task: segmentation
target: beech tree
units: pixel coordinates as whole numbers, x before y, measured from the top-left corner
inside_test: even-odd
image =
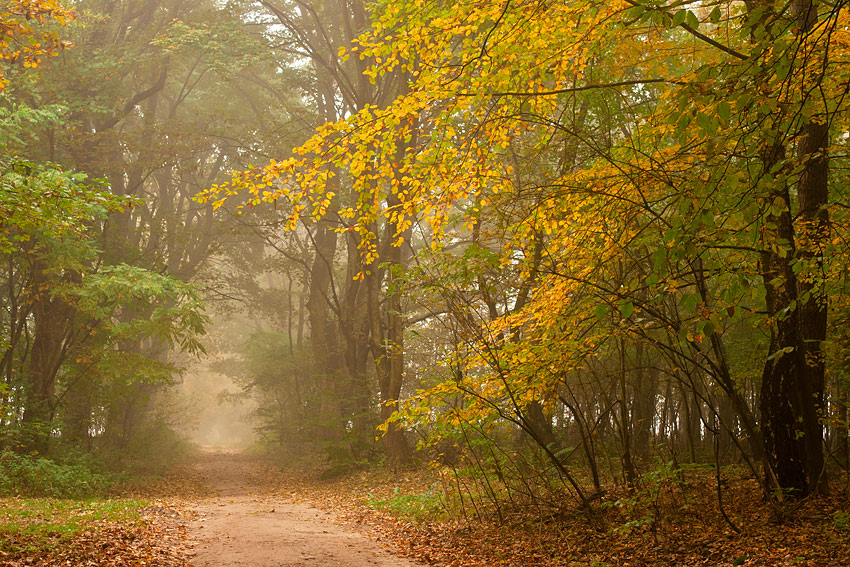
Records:
[[[437,246],[450,242],[459,229],[514,205],[521,211],[500,251],[500,264],[520,266],[531,289],[518,286],[492,321],[483,318],[480,337],[450,359],[461,374],[449,372],[426,399],[426,407],[448,392],[477,399],[462,421],[488,411],[530,430],[533,407],[548,408],[548,424],[571,377],[598,363],[619,368],[618,412],[600,411],[619,428],[625,475],[631,477],[634,422],[654,404],[639,401],[646,376],[629,370],[650,352],[666,361],[655,368],[670,375],[699,406],[707,403],[714,435],[747,442],[741,449],[752,465],[761,460],[766,490],[779,499],[825,488],[822,423],[826,416],[824,338],[843,251],[844,213],[828,190],[838,191],[835,146],[845,144],[847,109],[844,96],[847,11],[839,4],[796,2],[782,4],[717,2],[697,7],[628,1],[602,4],[506,1],[489,4],[398,2],[379,4],[372,27],[343,56],[375,62],[366,73],[376,81],[393,73],[409,73],[409,85],[387,107],[370,107],[325,126],[290,159],[273,162],[260,172],[236,178],[230,187],[250,191],[257,201],[290,201],[293,218],[325,216],[340,169],[351,172],[357,201],[335,210],[358,236],[365,275],[381,260],[379,224],[390,225],[395,247],[409,244],[411,226],[425,222]],[[751,341],[745,355],[762,361],[757,400],[729,354],[729,340],[743,323],[768,332],[769,342]],[[542,174],[531,192],[516,177],[533,158]],[[724,393],[722,404],[706,398],[701,382]],[[493,304],[479,291],[476,309],[489,309]],[[553,452],[551,462],[561,474],[568,472]]]

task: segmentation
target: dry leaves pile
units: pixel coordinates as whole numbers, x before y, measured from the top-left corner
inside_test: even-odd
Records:
[[[175,501],[191,501],[208,495],[211,490],[206,480],[190,462],[178,464],[168,472],[168,473],[157,479],[134,484],[126,484],[117,488],[113,495],[117,496],[136,498],[168,498]]]

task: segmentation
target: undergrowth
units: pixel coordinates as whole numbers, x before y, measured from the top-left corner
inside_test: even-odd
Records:
[[[0,496],[44,497],[57,498],[81,498],[103,494],[119,477],[105,471],[93,460],[80,456],[69,457],[64,460],[57,460],[31,455],[22,455],[7,451],[0,454]]]
[[[430,486],[425,492],[402,492],[397,486],[393,490],[392,495],[386,498],[377,498],[370,491],[367,502],[369,506],[375,509],[387,511],[410,520],[420,522],[434,520],[443,516],[446,512],[444,499],[442,497],[438,484]]]

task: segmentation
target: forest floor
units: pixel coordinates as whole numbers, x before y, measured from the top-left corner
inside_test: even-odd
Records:
[[[391,550],[424,563],[448,567],[621,567],[704,566],[709,567],[766,566],[850,567],[850,478],[834,478],[831,494],[786,504],[784,519],[763,498],[758,483],[733,467],[722,475],[722,512],[717,500],[715,473],[708,470],[690,471],[686,475],[649,473],[638,490],[630,495],[615,487],[583,511],[565,496],[562,510],[538,509],[529,504],[512,509],[503,502],[501,521],[482,498],[476,506],[467,499],[465,512],[458,511],[458,498],[451,503],[451,514],[435,511],[434,500],[442,499],[442,488],[452,485],[432,470],[407,471],[399,473],[366,471],[328,481],[303,483],[299,491],[325,509],[335,510],[337,517],[387,545]]]
[[[735,532],[721,516],[708,478],[695,477],[684,483],[676,481],[656,488],[649,499],[626,510],[625,504],[596,505],[593,511],[542,515],[532,510],[508,515],[500,522],[486,516],[474,520],[474,512],[445,514],[435,471],[362,471],[327,481],[320,480],[316,469],[307,473],[282,472],[260,457],[229,451],[200,452],[160,481],[107,501],[67,501],[0,499],[0,566],[159,567],[297,567],[405,567],[429,564],[447,567],[472,567],[739,566],[850,566],[850,511],[846,487],[835,485],[832,496],[809,500],[780,524],[760,497],[755,483],[732,478],[724,487],[725,511],[740,533]]]

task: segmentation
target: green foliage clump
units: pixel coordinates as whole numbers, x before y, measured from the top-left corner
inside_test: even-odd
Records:
[[[258,402],[253,414],[256,434],[264,448],[288,460],[298,456],[317,453],[316,441],[320,429],[329,425],[319,421],[319,395],[320,386],[317,375],[312,371],[312,358],[308,350],[290,344],[288,335],[278,332],[258,332],[252,334],[243,346],[242,356],[223,361],[216,369],[230,377],[241,387],[242,393],[229,396],[236,401],[252,397]]]
[[[390,497],[383,499],[377,498],[370,493],[368,497],[368,505],[374,509],[387,511],[399,516],[411,519],[418,522],[436,519],[445,513],[445,503],[439,490],[433,486],[424,492],[402,493],[397,486]]]
[[[850,513],[840,510],[838,510],[831,516],[832,524],[835,530],[847,534],[850,538]]]
[[[90,460],[77,457],[63,462],[31,455],[20,455],[9,451],[0,453],[0,495],[11,496],[64,498],[79,498],[101,494],[115,481],[115,477],[98,469],[95,463]]]

